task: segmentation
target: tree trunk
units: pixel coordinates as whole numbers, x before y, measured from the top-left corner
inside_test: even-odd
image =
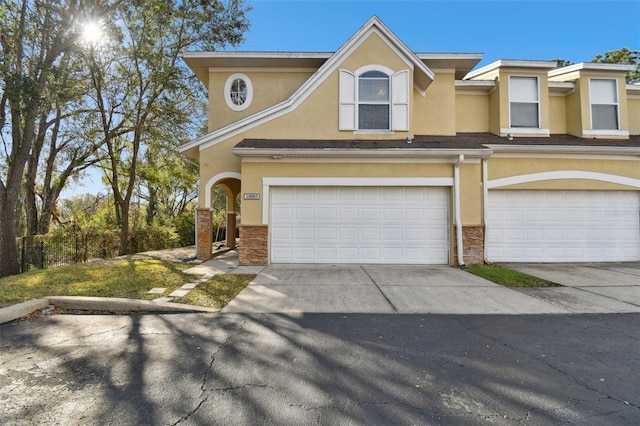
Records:
[[[120,233],[120,240],[119,255],[124,255],[129,254],[129,239],[128,241],[129,233],[129,203],[121,205],[122,215],[122,221]]]
[[[12,203],[6,203],[6,192],[0,188],[0,216],[2,219],[0,229],[0,252],[3,256],[0,256],[0,277],[19,274],[21,272],[18,260],[18,252],[15,229],[14,225],[15,221],[15,210]]]

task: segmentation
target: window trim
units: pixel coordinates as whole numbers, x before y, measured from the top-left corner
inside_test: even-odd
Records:
[[[410,72],[407,68],[396,72],[383,65],[374,64],[363,66],[354,71],[339,69],[339,119],[338,128],[342,131],[352,131],[356,134],[393,134],[397,131],[409,131],[410,112],[409,107],[411,91],[410,84]],[[359,76],[370,71],[378,71],[387,75],[389,79],[389,129],[362,129],[358,128],[359,120]]]
[[[392,107],[392,94],[391,75],[384,71],[377,69],[370,70],[356,73],[356,109],[357,129],[361,132],[387,132],[391,131],[392,125],[392,115],[391,111]],[[361,100],[360,85],[361,79],[365,78],[364,75],[370,72],[378,72],[383,74],[386,76],[387,88],[387,97],[386,101],[367,101]],[[387,106],[387,128],[360,128],[360,118],[361,107],[365,105],[380,106]],[[371,79],[377,79],[384,80],[380,76]]]
[[[613,134],[621,130],[620,103],[618,80],[615,78],[599,78],[589,78],[589,102],[590,124],[590,134]],[[594,129],[593,112],[593,105],[614,105],[616,108],[616,122],[617,128],[613,129]],[[616,103],[614,104],[602,103],[594,104],[593,100],[592,85],[592,80],[598,80],[613,81],[615,86],[615,91]]]
[[[540,84],[540,80],[539,76],[525,75],[510,75],[508,84],[509,86],[508,106],[509,116],[509,129],[542,129],[541,114],[541,107]],[[512,101],[512,95],[514,94],[512,91],[512,84],[511,86],[512,79],[519,79],[517,78],[535,79],[536,83],[537,99],[535,102],[537,106],[537,121],[538,125],[536,127],[518,126],[512,126],[512,103],[516,101]],[[532,104],[534,102],[527,102],[528,104]]]
[[[224,99],[227,106],[232,110],[237,112],[242,111],[246,109],[251,105],[253,97],[253,86],[251,81],[249,77],[242,73],[234,73],[228,77],[225,83],[224,90]],[[235,104],[231,98],[231,94],[230,93],[232,85],[237,79],[244,81],[246,88],[247,92],[247,96],[245,102],[240,105]]]

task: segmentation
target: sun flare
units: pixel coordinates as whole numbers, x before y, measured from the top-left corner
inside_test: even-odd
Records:
[[[98,43],[102,39],[103,35],[103,31],[101,25],[97,22],[89,22],[84,25],[82,32],[83,37],[86,42],[93,43]]]

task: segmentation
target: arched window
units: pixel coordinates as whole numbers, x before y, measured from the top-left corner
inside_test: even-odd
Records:
[[[339,129],[365,132],[372,132],[409,131],[409,70],[403,70],[396,72],[381,65],[370,65],[353,72],[346,70],[340,70],[339,119]]]
[[[362,130],[390,130],[390,83],[389,76],[381,71],[369,71],[360,75],[358,79],[358,128]]]

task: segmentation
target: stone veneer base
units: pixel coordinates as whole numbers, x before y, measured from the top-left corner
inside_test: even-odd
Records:
[[[239,265],[248,266],[258,266],[269,264],[268,245],[268,225],[240,225]]]
[[[481,225],[462,226],[463,248],[463,253],[465,264],[469,265],[484,264],[484,226]],[[459,265],[457,254],[457,244],[454,233],[454,264]]]

